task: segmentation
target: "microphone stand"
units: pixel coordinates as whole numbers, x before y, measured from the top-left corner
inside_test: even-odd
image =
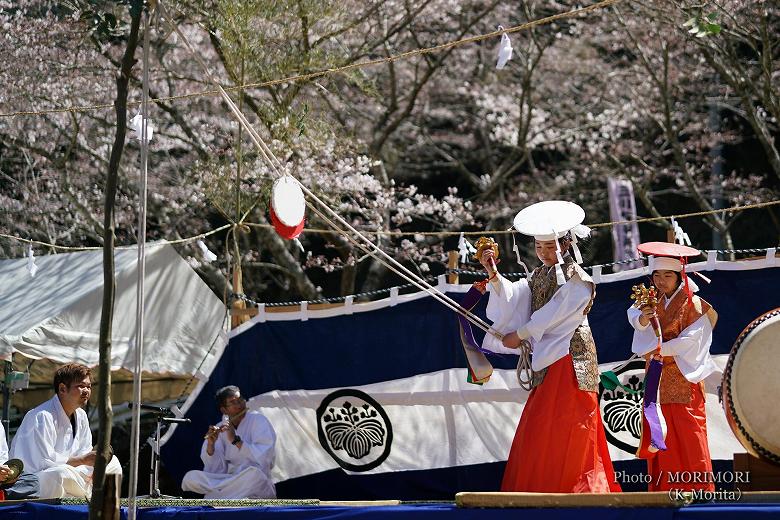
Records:
[[[154,437],[149,439],[152,449],[150,473],[150,479],[149,494],[136,498],[181,498],[168,495],[162,495],[159,488],[160,443],[161,433],[163,423],[190,423],[191,419],[172,417],[168,416],[171,410],[156,406],[157,410],[150,406],[142,405],[139,407],[153,410],[156,417],[156,427]]]

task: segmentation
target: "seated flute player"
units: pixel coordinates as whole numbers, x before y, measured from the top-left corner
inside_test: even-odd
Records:
[[[53,383],[55,396],[27,413],[11,443],[11,457],[22,460],[26,469],[38,477],[40,484],[40,498],[91,497],[92,477],[96,457],[88,417],[83,408],[90,399],[92,385],[90,368],[81,364],[66,364],[55,372]],[[106,474],[122,474],[121,464],[113,455],[106,468]]]
[[[22,465],[18,459],[14,460],[9,460],[9,451],[4,428],[0,422],[0,461],[4,461],[0,464],[0,500],[16,500],[34,498],[38,498],[40,489],[37,476],[23,471]]]
[[[274,463],[276,434],[268,419],[258,411],[249,411],[238,387],[230,385],[220,389],[216,394],[217,406],[224,419],[220,424],[210,426],[205,435],[201,453],[204,469],[190,471],[183,477],[182,490],[202,494],[208,499],[276,498],[275,486],[271,478],[271,469]]]

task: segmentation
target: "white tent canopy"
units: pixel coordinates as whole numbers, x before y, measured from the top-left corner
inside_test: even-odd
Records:
[[[35,257],[37,272],[33,278],[27,268],[27,259],[0,260],[1,299],[0,308],[0,359],[9,360],[19,354],[32,359],[47,359],[56,363],[79,362],[93,367],[99,363],[99,336],[103,291],[102,250]],[[202,380],[210,373],[226,342],[224,330],[225,310],[221,301],[168,243],[160,242],[146,245],[144,373],[163,375],[196,375]],[[133,342],[136,324],[137,247],[115,250],[115,269],[116,291],[112,338],[112,370],[134,370]]]

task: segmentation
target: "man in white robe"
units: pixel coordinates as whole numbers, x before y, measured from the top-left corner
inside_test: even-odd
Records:
[[[272,426],[266,417],[257,411],[249,411],[238,387],[230,386],[218,390],[216,397],[218,407],[223,416],[223,423],[208,428],[201,452],[201,458],[204,464],[204,470],[192,470],[185,475],[182,484],[183,490],[201,494],[207,499],[218,498],[227,499],[250,498],[275,498],[276,494],[274,484],[271,478],[271,469],[274,465],[276,436]]]
[[[40,498],[53,498],[72,497],[87,498],[91,496],[93,472],[96,454],[92,446],[92,436],[86,412],[82,408],[89,400],[91,393],[91,373],[88,367],[78,364],[67,364],[57,370],[54,377],[54,387],[56,395],[26,414],[11,443],[11,457],[21,459],[26,470],[36,475],[40,482]],[[122,474],[121,465],[115,456],[106,467],[106,474]]]

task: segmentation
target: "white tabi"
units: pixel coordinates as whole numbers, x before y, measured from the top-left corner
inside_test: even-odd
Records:
[[[26,471],[37,475],[40,482],[40,498],[91,497],[93,467],[88,465],[71,466],[66,463],[70,458],[83,456],[93,450],[91,432],[86,412],[79,407],[75,412],[75,420],[76,428],[74,433],[70,418],[66,414],[57,395],[28,412],[24,418],[12,441],[11,448],[11,458],[22,459]],[[114,455],[106,468],[106,474],[121,474],[122,470],[118,459]]]
[[[207,452],[207,441],[204,441],[201,452],[201,458],[204,464],[204,470],[192,470],[185,475],[182,484],[183,490],[201,494],[207,499],[272,498],[276,496],[275,487],[271,477],[271,469],[274,463],[276,434],[269,420],[258,411],[248,411],[236,429],[236,434],[242,438],[241,449],[229,443],[224,433],[220,434],[215,443],[213,455],[209,456]]]
[[[504,334],[516,331],[521,338],[527,338],[532,348],[532,370],[538,372],[551,365],[568,354],[574,332],[580,325],[587,324],[587,317],[583,313],[591,302],[593,286],[591,281],[581,280],[576,270],[574,275],[558,289],[550,301],[531,314],[531,292],[528,281],[524,279],[512,283],[499,273],[488,285],[489,298],[485,315],[493,322],[493,328]],[[500,340],[489,334],[483,340],[483,347],[494,352],[518,355],[521,351],[503,346]],[[543,275],[543,270],[535,270],[534,275]],[[554,276],[554,271],[551,267],[549,276]]]

